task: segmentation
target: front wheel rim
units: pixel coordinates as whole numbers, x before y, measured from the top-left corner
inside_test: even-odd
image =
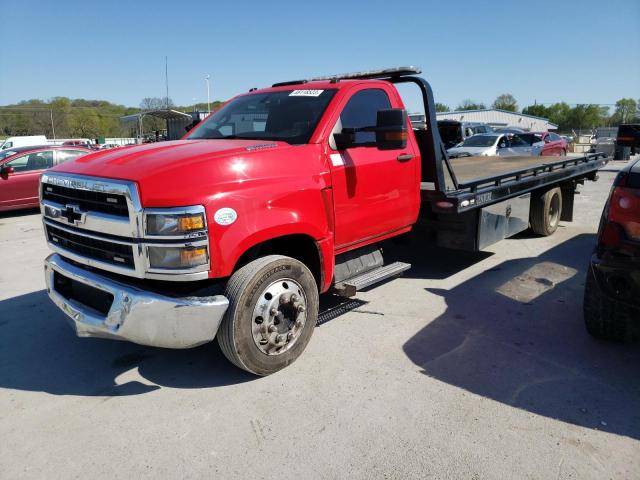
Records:
[[[284,278],[271,283],[262,291],[253,310],[252,325],[252,331],[254,343],[261,352],[270,356],[279,355],[291,349],[296,343],[300,337],[305,325],[307,317],[307,298],[303,287],[296,281],[289,278]]]

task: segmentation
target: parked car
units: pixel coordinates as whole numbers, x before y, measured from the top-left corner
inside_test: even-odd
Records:
[[[442,142],[447,149],[453,147],[462,142],[467,138],[477,134],[486,133],[491,133],[494,131],[492,127],[486,124],[477,122],[462,122],[454,120],[438,120],[438,128]],[[412,120],[413,127],[417,126]]]
[[[595,337],[615,341],[631,341],[640,339],[640,160],[631,163],[618,174],[603,212],[598,233],[598,240],[592,256],[586,279],[584,298],[584,317],[587,331]]]
[[[543,148],[541,154],[543,156],[566,156],[568,148],[568,144],[564,138],[557,134],[550,132],[534,132],[530,133],[519,134],[519,137],[533,144],[542,141],[544,142]]]
[[[120,147],[121,145],[113,143],[104,143],[106,144],[99,145],[99,149],[103,150],[104,149],[108,149]]]
[[[93,145],[92,144],[91,142],[85,139],[76,139],[74,140],[68,140],[63,142],[61,146],[79,146],[89,148]]]
[[[34,207],[38,207],[38,190],[39,180],[42,172],[49,168],[77,158],[92,151],[82,147],[68,147],[44,145],[42,146],[29,146],[6,150],[0,153],[0,211]]]
[[[3,141],[0,145],[0,150],[5,150],[13,148],[28,146],[39,145],[43,145],[47,143],[46,136],[42,135],[38,135],[34,136],[17,136],[9,137]]]
[[[454,148],[447,149],[447,153],[452,157],[471,156],[539,156],[545,144],[541,139],[537,142],[533,142],[523,139],[521,135],[513,135],[492,133],[494,134],[478,134],[468,138]]]

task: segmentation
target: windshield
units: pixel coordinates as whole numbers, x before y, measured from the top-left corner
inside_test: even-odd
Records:
[[[283,141],[293,144],[303,144],[308,142],[320,118],[336,91],[334,88],[323,90],[295,90],[245,95],[238,97],[213,114],[189,135],[187,139],[251,139]]]
[[[493,146],[496,142],[499,136],[487,135],[476,135],[466,139],[460,146],[467,147],[488,147]]]

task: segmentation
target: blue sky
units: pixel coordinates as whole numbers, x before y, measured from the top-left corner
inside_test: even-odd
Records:
[[[254,87],[266,86],[277,81],[400,65],[418,65],[431,83],[437,100],[454,108],[465,97],[490,104],[499,93],[512,92],[522,106],[537,102],[612,103],[622,97],[640,98],[640,0],[503,2],[459,1],[330,1],[317,2],[259,1],[128,1],[2,0],[0,38],[0,105],[31,98],[47,99],[54,96],[101,99],[136,107],[144,96],[164,96],[164,55],[169,59],[169,95],[178,105],[206,101],[205,73],[212,76],[212,98],[225,99]],[[416,109],[416,95],[407,95],[410,110]]]

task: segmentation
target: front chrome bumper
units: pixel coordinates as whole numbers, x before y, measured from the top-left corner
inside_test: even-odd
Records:
[[[228,300],[223,296],[173,298],[147,291],[112,280],[96,273],[79,268],[65,260],[59,254],[52,254],[45,261],[45,275],[49,297],[69,318],[78,336],[108,338],[129,341],[139,344],[167,348],[188,348],[197,346],[213,340],[228,306]],[[77,300],[67,298],[55,289],[54,273],[113,295],[113,301],[106,316]]]

